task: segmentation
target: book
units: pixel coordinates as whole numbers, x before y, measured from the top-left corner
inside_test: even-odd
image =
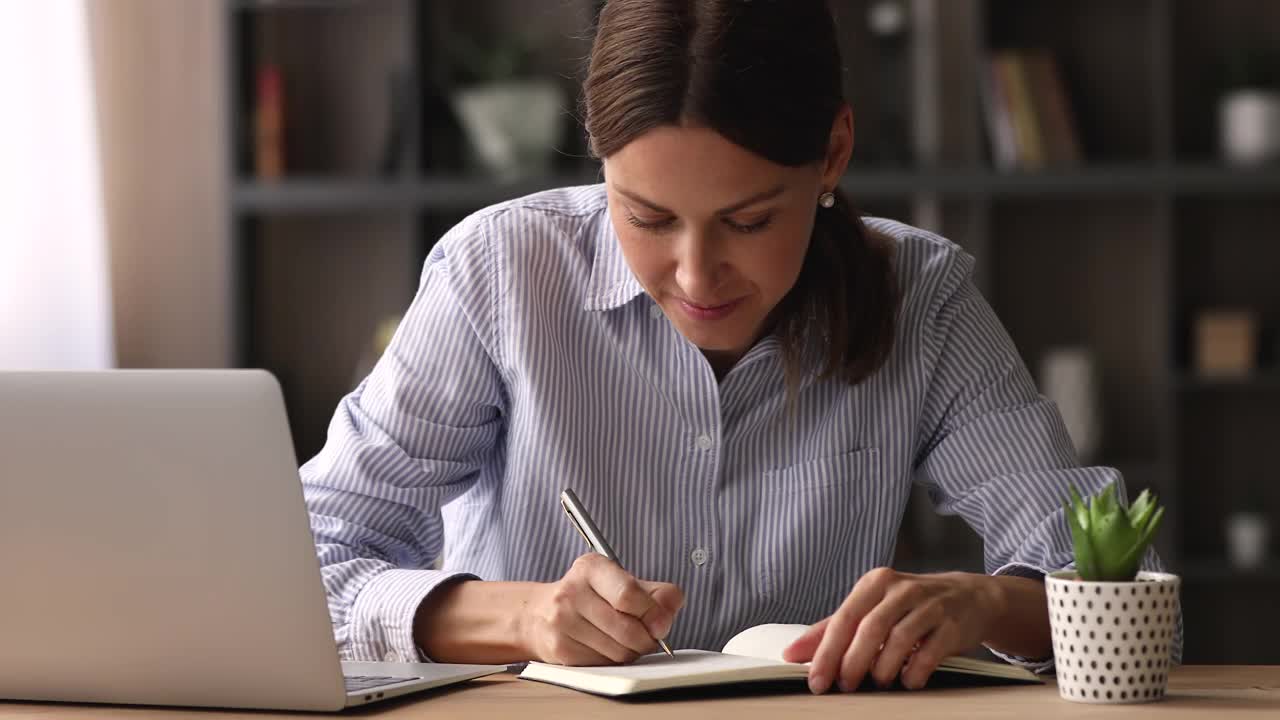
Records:
[[[1048,166],[1074,166],[1081,162],[1081,153],[1073,116],[1057,60],[1049,51],[1041,49],[1027,52],[1024,57],[1024,68],[1029,81],[1035,113],[1040,125],[1040,133]]]
[[[1000,171],[1009,171],[1016,170],[1018,166],[1017,142],[1009,108],[1009,103],[1000,76],[1000,71],[993,59],[988,59],[980,64],[978,71],[980,97],[992,152],[994,166]]]
[[[263,180],[279,180],[284,174],[284,97],[282,72],[279,66],[267,63],[258,68],[253,124],[254,136],[254,165],[257,178]]]
[[[1012,51],[997,53],[994,59],[1001,87],[1006,98],[1011,120],[1015,133],[1019,164],[1022,169],[1039,170],[1045,166],[1045,154],[1039,121],[1036,117],[1025,60],[1020,53]]]
[[[979,94],[994,165],[999,170],[1038,170],[1050,167],[1077,167],[1084,159],[1070,100],[1059,61],[1051,51],[1041,47],[1025,50],[1006,50],[990,53],[979,66]]]
[[[700,650],[676,650],[674,659],[660,653],[646,655],[628,665],[570,667],[531,661],[518,677],[610,697],[625,697],[686,688],[794,680],[800,687],[807,687],[809,663],[789,663],[782,659],[783,650],[803,634],[810,626],[789,624],[765,624],[746,629],[729,640],[720,652]],[[931,677],[925,688],[1006,684],[1043,684],[1043,679],[1026,669],[1005,663],[958,656],[945,658]],[[862,687],[871,688],[873,682],[868,674]]]

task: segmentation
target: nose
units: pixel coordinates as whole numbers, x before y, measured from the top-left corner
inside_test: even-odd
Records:
[[[718,291],[723,275],[723,260],[714,238],[708,234],[696,231],[685,232],[678,243],[675,278],[678,286],[686,299],[697,304],[705,303],[710,304],[724,299],[719,297]]]

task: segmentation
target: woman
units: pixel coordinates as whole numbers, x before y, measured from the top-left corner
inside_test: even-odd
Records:
[[[324,451],[301,468],[339,644],[347,658],[499,663],[533,659],[572,664],[629,662],[665,637],[673,647],[717,649],[740,629],[766,622],[814,623],[786,657],[811,662],[811,689],[855,688],[865,676],[921,687],[942,657],[982,645],[1038,670],[1052,666],[1043,574],[1071,563],[1070,540],[1060,509],[1070,484],[1093,493],[1118,476],[1108,468],[1079,468],[1059,415],[1037,392],[1007,335],[971,281],[972,258],[943,238],[891,221],[860,219],[837,188],[853,148],[853,115],[842,97],[841,63],[831,16],[821,0],[612,0],[603,9],[585,86],[586,125],[605,183],[538,194],[479,211],[444,236],[427,261],[418,295],[375,371],[338,407]],[[984,538],[986,574],[907,575],[886,568],[913,480],[928,488],[939,512],[962,515]],[[565,486],[576,488],[629,571],[587,550],[557,502]]]

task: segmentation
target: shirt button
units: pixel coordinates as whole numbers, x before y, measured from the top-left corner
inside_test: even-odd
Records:
[[[703,450],[708,450],[714,445],[712,438],[707,434],[702,434],[697,438],[696,443],[699,448]]]
[[[399,659],[397,654],[393,651],[389,651],[384,654],[384,661],[389,662],[397,662]]]
[[[701,566],[707,562],[708,558],[708,554],[706,550],[702,548],[695,548],[691,554],[691,559],[694,565]]]
[[[660,306],[655,304],[650,307],[650,313],[651,317],[655,319],[659,318],[664,314]]]

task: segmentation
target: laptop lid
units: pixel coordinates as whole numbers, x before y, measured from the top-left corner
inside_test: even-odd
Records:
[[[343,682],[280,389],[270,373],[250,370],[0,373],[0,606],[0,698],[14,699],[333,710],[345,705]]]

